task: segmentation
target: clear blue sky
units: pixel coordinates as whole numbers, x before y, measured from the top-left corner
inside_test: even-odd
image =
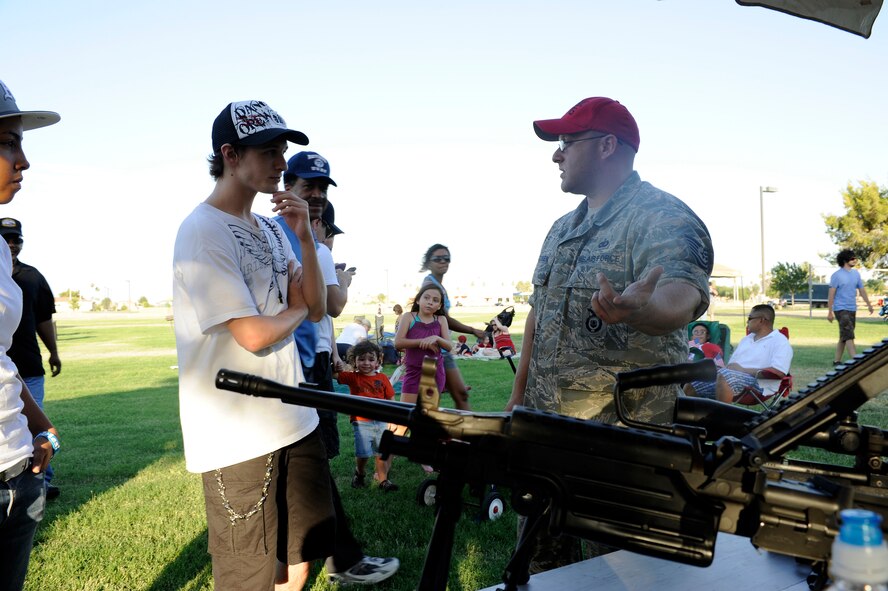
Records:
[[[780,192],[765,195],[766,264],[808,261],[828,269],[818,255],[833,250],[820,215],[841,212],[841,190],[862,179],[888,185],[888,30],[881,14],[869,39],[765,9],[741,7],[732,1],[629,0],[445,2],[173,2],[161,0],[152,3],[78,2],[0,3],[5,49],[0,74],[23,108],[57,110],[62,123],[26,134],[25,147],[32,164],[21,192],[0,214],[21,219],[26,239],[21,259],[42,269],[56,292],[96,285],[116,299],[169,296],[172,246],[179,223],[213,188],[206,166],[212,120],[232,100],[263,99],[312,140],[309,146],[329,158],[338,187],[329,192],[344,234],[337,240],[334,257],[358,268],[354,289],[371,294],[417,283],[420,254],[434,241],[450,245],[455,259],[447,283],[529,280],[542,239],[553,221],[576,206],[581,197],[561,193],[551,145],[535,138],[532,119],[559,117],[582,97],[602,95],[621,100],[637,118],[642,136],[636,167],[643,178],[687,201],[711,229],[717,262],[743,270],[753,283],[760,267],[758,187],[770,184]],[[268,200],[259,195],[254,210],[269,214]]]

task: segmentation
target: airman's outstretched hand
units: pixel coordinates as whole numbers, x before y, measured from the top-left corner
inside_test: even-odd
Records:
[[[656,266],[641,279],[627,286],[621,294],[616,292],[611,284],[603,273],[598,273],[598,279],[600,290],[592,296],[591,306],[596,315],[604,321],[610,324],[625,323],[630,321],[648,304],[655,290],[660,277],[664,271],[663,266]]]

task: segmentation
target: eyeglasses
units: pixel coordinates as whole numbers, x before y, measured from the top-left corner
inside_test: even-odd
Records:
[[[605,134],[597,136],[572,140],[558,139],[559,148],[562,152],[566,151],[566,148],[571,144],[584,141],[599,139],[611,134]]]
[[[19,236],[7,236],[5,239],[8,244],[14,244],[19,245],[23,244],[23,238]]]
[[[449,256],[436,256],[430,258],[430,262],[441,263],[450,263],[451,261],[451,257]]]
[[[764,318],[760,316],[749,316],[747,319],[748,322],[754,320]]]

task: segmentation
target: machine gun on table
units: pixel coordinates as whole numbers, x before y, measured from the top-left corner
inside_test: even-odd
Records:
[[[856,424],[856,409],[888,388],[888,338],[781,403],[778,407],[761,414],[710,400],[680,397],[672,426],[644,424],[629,418],[622,406],[624,390],[716,377],[712,361],[641,369],[618,374],[614,392],[617,411],[626,428],[517,407],[512,413],[473,413],[439,408],[433,364],[425,368],[417,406],[289,387],[254,376],[221,369],[216,380],[218,388],[410,426],[410,437],[383,436],[382,450],[439,470],[437,516],[418,589],[444,591],[448,578],[453,540],[464,486],[494,484],[512,489],[512,507],[529,520],[503,576],[507,591],[527,581],[532,536],[541,526],[658,558],[707,567],[713,560],[716,535],[720,531],[747,537],[759,548],[812,561],[822,582],[840,509],[852,507],[874,510],[888,520],[888,471],[884,462],[888,431]],[[852,467],[789,460],[785,454],[800,446],[814,446],[854,458]]]

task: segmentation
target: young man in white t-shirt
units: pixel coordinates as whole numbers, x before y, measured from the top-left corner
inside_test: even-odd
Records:
[[[292,193],[278,190],[288,141],[304,145],[309,141],[303,133],[288,129],[283,119],[262,101],[243,101],[229,104],[214,121],[210,171],[216,183],[211,195],[181,223],[174,251],[174,315],[180,377],[179,398],[187,470],[202,474],[215,589],[273,589],[278,544],[286,544],[288,560],[299,563],[327,557],[332,551],[334,523],[328,466],[317,430],[318,418],[314,409],[215,389],[215,374],[224,368],[258,375],[291,386],[303,380],[292,334],[326,296],[315,256],[306,202]],[[282,216],[303,245],[301,266],[276,222],[251,212],[254,199],[259,192],[271,195],[274,211]]]

